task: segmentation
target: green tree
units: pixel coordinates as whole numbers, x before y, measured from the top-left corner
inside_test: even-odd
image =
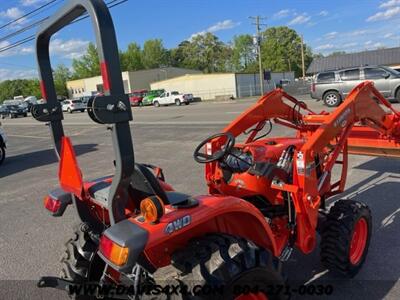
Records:
[[[294,71],[296,76],[301,76],[302,72],[301,53],[301,39],[296,31],[285,26],[281,26],[277,27],[273,27],[269,28],[263,32],[262,37],[263,37],[261,46],[262,50],[262,60],[263,68],[278,72],[289,71]],[[306,69],[312,59],[312,53],[310,48],[306,44],[304,48],[305,55]]]
[[[66,66],[62,65],[58,65],[54,71],[53,72],[54,82],[57,96],[63,96],[68,97],[68,95],[67,84],[66,86],[67,81],[71,79],[71,73],[69,69]]]
[[[18,95],[29,96],[36,96],[37,98],[41,98],[41,94],[40,90],[39,81],[38,79],[19,79],[15,80],[7,80],[0,83],[0,102],[9,99],[13,99],[13,97]]]
[[[73,59],[72,63],[73,71],[73,78],[78,79],[96,76],[100,75],[100,65],[97,50],[94,44],[90,43],[85,54],[81,58]]]
[[[167,58],[167,51],[164,47],[161,39],[150,39],[152,40],[147,40],[144,44],[142,54],[142,61],[143,65],[146,69],[157,68],[161,67],[166,65],[168,61]]]
[[[142,53],[140,47],[137,43],[134,42],[129,44],[126,51],[124,52],[120,52],[120,56],[121,66],[122,71],[134,71],[143,69],[142,57]]]
[[[247,71],[253,68],[256,63],[256,56],[254,50],[253,39],[251,35],[245,34],[243,35],[234,36],[233,40],[232,51],[232,65],[234,70],[239,72],[243,71]]]
[[[232,49],[219,40],[216,36],[211,33],[206,33],[194,36],[191,41],[181,43],[177,51],[177,56],[181,59],[182,66],[195,69],[201,70],[207,73],[218,72],[229,70],[232,53]]]

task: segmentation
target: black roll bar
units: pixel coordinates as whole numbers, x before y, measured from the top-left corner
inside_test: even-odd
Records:
[[[49,122],[56,151],[59,156],[61,149],[61,142],[64,132],[62,124],[63,116],[61,106],[57,99],[49,53],[50,38],[57,32],[87,12],[91,20],[95,34],[104,88],[104,96],[95,97],[91,108],[99,123],[113,124],[112,129],[112,136],[115,155],[116,169],[109,195],[108,204],[111,224],[115,224],[125,218],[124,210],[128,199],[127,190],[130,183],[130,178],[134,170],[134,154],[129,123],[132,118],[132,113],[128,98],[125,94],[119,59],[119,55],[114,26],[109,10],[103,0],[71,0],[66,4],[40,27],[36,36],[36,51],[42,95],[47,103],[35,105],[32,111],[34,118],[43,122]]]

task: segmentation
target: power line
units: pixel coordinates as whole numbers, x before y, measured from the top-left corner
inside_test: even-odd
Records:
[[[12,44],[6,46],[2,48],[0,48],[0,53],[4,52],[24,44],[30,42],[34,40],[36,36],[34,34],[23,39],[17,41]],[[123,1],[117,0],[112,0],[106,4],[110,4],[114,3],[115,4],[108,6],[108,8],[112,8],[122,4],[130,0],[121,0]],[[68,25],[81,21],[89,17],[87,14],[73,21],[69,24]],[[43,20],[39,20],[36,25],[36,27],[39,23],[44,21],[44,19]],[[117,1],[121,1],[117,3],[115,3]],[[4,38],[0,38],[1,41]],[[44,18],[46,19],[49,17]],[[25,31],[29,29],[24,30]]]
[[[33,28],[42,23],[50,17],[45,17],[47,18],[44,18],[28,25],[23,28],[12,33],[6,35],[2,37],[0,37],[0,42],[4,41],[10,38],[20,34],[28,30]]]
[[[0,26],[0,29],[2,29],[23,19],[37,12],[58,1],[60,0],[51,0],[51,1],[47,3],[42,5],[35,9],[23,15]]]

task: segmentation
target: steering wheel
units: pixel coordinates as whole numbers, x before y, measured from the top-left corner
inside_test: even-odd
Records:
[[[232,149],[235,144],[235,138],[231,133],[227,132],[223,133],[221,133],[213,135],[201,142],[196,148],[193,155],[196,162],[201,163],[208,163],[220,160],[222,158]],[[209,143],[218,138],[222,138],[223,137],[227,138],[224,144],[220,145],[220,149],[211,154],[202,153],[201,150],[207,143]]]

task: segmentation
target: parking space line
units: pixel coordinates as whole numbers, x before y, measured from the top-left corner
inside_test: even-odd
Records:
[[[48,137],[33,136],[27,135],[15,135],[9,134],[6,136],[11,137],[24,138],[39,139],[48,139]]]

